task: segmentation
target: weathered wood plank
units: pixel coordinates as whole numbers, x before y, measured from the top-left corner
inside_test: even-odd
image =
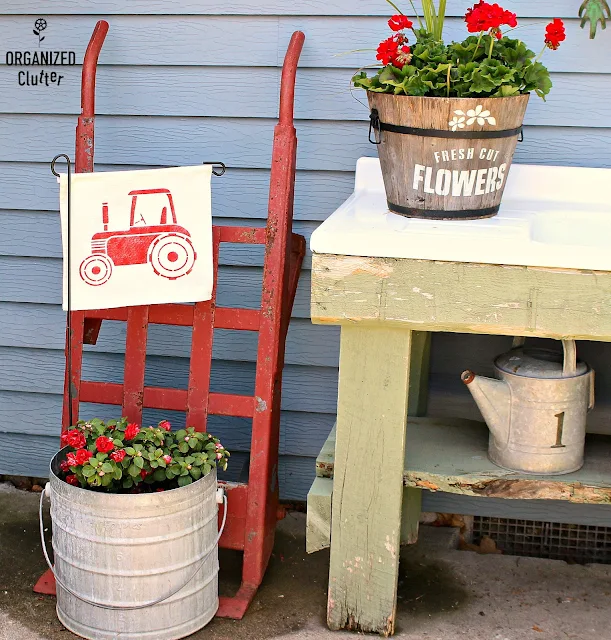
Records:
[[[329,547],[330,543],[331,515],[331,502],[333,486],[332,478],[316,477],[307,495],[306,545],[306,553],[313,553]]]
[[[250,0],[233,0],[220,4],[195,0],[184,0],[179,4],[171,0],[131,0],[128,6],[118,0],[90,0],[86,3],[76,0],[63,0],[61,4],[45,6],[45,15],[123,15],[127,12],[138,15],[292,15],[346,16],[371,15],[387,16],[390,10],[384,4],[372,3],[368,0],[309,0],[299,3],[289,4],[275,0],[267,0],[254,3]],[[512,10],[517,11],[519,16],[542,17],[573,17],[575,13],[574,3],[569,0],[540,0],[536,3],[525,0],[515,0],[512,4]],[[5,15],[36,14],[40,12],[40,5],[37,0],[18,0],[2,9]],[[447,7],[447,15],[462,16],[466,8],[462,0],[449,0]]]
[[[401,259],[369,258],[319,254],[313,256],[312,301],[311,313],[314,323],[335,324],[360,322],[371,323],[387,323],[422,330],[533,336],[611,341],[611,273],[601,272]]]
[[[483,422],[453,418],[418,417],[408,419],[404,480],[406,487],[418,488],[475,497],[565,501],[578,504],[611,504],[611,437],[605,436],[589,435],[586,441],[585,464],[579,471],[569,474],[545,477],[515,472],[500,468],[487,459],[489,430]],[[332,451],[328,451],[325,457],[325,473],[327,478],[334,478],[335,463]]]
[[[327,621],[331,629],[346,628],[392,635],[394,628],[401,525],[402,473],[412,336],[410,331],[384,327],[368,329],[357,326],[343,326],[341,335],[339,392],[332,510],[331,553]]]
[[[316,477],[323,478],[333,478],[334,474],[335,447],[336,441],[336,424],[335,422],[327,438],[316,459]]]
[[[147,166],[196,165],[209,158],[220,159],[230,167],[267,169],[270,165],[272,136],[275,123],[274,119],[145,117],[141,116],[101,116],[96,119],[96,161],[130,166],[139,163]],[[611,166],[608,150],[611,139],[611,128],[526,126],[523,141],[518,147],[514,159],[517,163],[584,165],[598,167]],[[353,171],[358,157],[375,155],[375,150],[368,140],[366,122],[302,121],[297,124],[299,147],[298,168],[309,170]],[[0,114],[0,162],[47,162],[59,149],[72,150],[74,142],[74,117],[66,115],[38,115]],[[57,186],[49,172],[46,185],[57,194]],[[206,157],[202,157],[202,149],[206,149]],[[235,213],[230,217],[243,217]],[[51,138],[48,131],[55,132]],[[224,176],[219,187],[223,187]]]
[[[586,443],[585,464],[579,471],[569,474],[544,477],[501,469],[488,460],[488,429],[484,423],[456,420],[441,421],[424,418],[410,422],[408,426],[408,437],[412,445],[407,449],[405,464],[405,484],[409,486],[475,496],[516,499],[551,499],[580,503],[611,504],[611,438],[604,436],[588,436]]]
[[[96,91],[96,113],[100,115],[121,116],[143,115],[152,116],[246,118],[275,118],[277,114],[280,70],[272,67],[252,69],[245,75],[242,68],[233,67],[109,66],[103,65],[98,69]],[[552,77],[553,89],[545,102],[533,97],[528,105],[526,125],[586,127],[608,127],[611,116],[611,106],[606,94],[610,79],[608,74],[554,73]],[[296,90],[296,117],[306,120],[368,120],[369,110],[354,98],[367,102],[363,91],[350,92],[351,69],[300,69]],[[40,92],[33,88],[25,90],[16,83],[16,68],[0,65],[0,113],[59,114],[79,114],[81,66],[66,67],[61,71],[66,77],[60,86],[45,87],[45,100],[40,100]],[[581,95],[588,95],[588,119],[575,119],[572,114],[581,107]],[[240,85],[240,92],[228,92],[225,87]]]

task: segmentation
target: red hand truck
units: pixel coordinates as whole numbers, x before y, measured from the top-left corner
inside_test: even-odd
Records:
[[[191,305],[171,304],[130,307],[109,310],[77,311],[71,313],[72,334],[67,336],[65,357],[71,356],[71,379],[65,379],[62,431],[69,428],[69,405],[71,401],[73,420],[77,421],[80,402],[120,405],[129,422],[141,423],[143,407],[186,412],[186,424],[204,431],[208,414],[252,418],[252,430],[248,483],[227,483],[228,516],[220,547],[243,551],[242,583],[235,597],[221,597],[217,616],[242,619],[264,575],[272,550],[277,519],[281,517],[278,501],[278,461],[281,384],[286,334],[305,250],[305,238],[292,232],[292,225],[297,138],[293,123],[294,88],[297,65],[305,38],[303,33],[295,32],[290,41],[282,71],[279,121],[274,131],[267,226],[263,228],[213,226],[214,285],[212,300]],[[265,245],[261,306],[257,310],[217,307],[215,303],[219,250],[221,242]],[[214,328],[259,332],[254,396],[214,393],[209,390]],[[192,327],[192,341],[188,389],[149,387],[144,385],[147,332],[150,323]],[[83,344],[95,344],[103,319],[127,322],[124,379],[123,384],[81,380]],[[93,172],[94,153],[95,78],[98,57],[108,30],[108,22],[98,21],[85,54],[82,75],[81,112],[76,129],[75,172]],[[55,594],[53,575],[48,570],[33,588],[40,593]]]

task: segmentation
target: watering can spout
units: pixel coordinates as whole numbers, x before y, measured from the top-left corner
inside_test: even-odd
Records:
[[[497,442],[504,443],[508,442],[509,432],[510,408],[510,394],[509,385],[504,381],[492,378],[482,377],[468,370],[462,373],[461,378],[471,393],[482,414],[487,425]]]

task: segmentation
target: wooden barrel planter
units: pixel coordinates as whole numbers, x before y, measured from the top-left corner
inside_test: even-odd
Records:
[[[523,120],[529,98],[529,94],[499,98],[459,98],[417,97],[367,92],[371,111],[370,141],[377,143],[389,209],[393,212],[408,217],[432,219],[476,219],[494,216],[498,212],[507,176],[518,139],[521,134]]]

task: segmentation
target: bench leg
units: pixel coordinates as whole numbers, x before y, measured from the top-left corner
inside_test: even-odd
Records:
[[[370,326],[342,326],[341,335],[339,389],[332,511],[330,570],[327,621],[331,630],[348,629],[390,635],[394,632],[402,514],[404,455],[412,341],[412,332],[408,330]]]
[[[409,416],[425,416],[427,412],[430,362],[431,332],[414,332],[412,337],[409,384]],[[404,491],[401,533],[401,544],[415,544],[418,538],[419,522],[421,512],[422,496],[422,490],[405,486]],[[409,451],[409,429],[408,427],[406,447]]]

